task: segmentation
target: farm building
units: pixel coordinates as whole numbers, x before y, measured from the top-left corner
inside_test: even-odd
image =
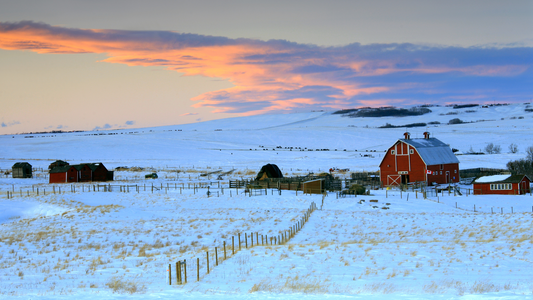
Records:
[[[531,180],[528,176],[524,175],[512,175],[508,174],[506,175],[496,175],[480,177],[473,182],[474,195],[489,194],[519,195],[529,193],[532,191],[530,186]]]
[[[400,139],[389,148],[383,158],[380,164],[380,179],[383,185],[387,186],[391,186],[416,182],[427,182],[428,185],[439,184],[454,183],[459,182],[459,161],[448,145],[435,138],[430,138],[429,132],[424,132],[424,138],[420,138],[412,139],[407,131],[404,139]]]
[[[113,171],[108,171],[105,166],[101,163],[88,163],[86,164],[68,165],[59,166],[55,167],[49,171],[50,175],[49,183],[83,182],[100,181],[108,181],[113,180]]]
[[[268,164],[264,165],[258,173],[256,177],[256,180],[261,180],[271,178],[283,178],[283,175],[281,171],[276,164]]]
[[[311,194],[323,194],[325,191],[325,179],[316,179],[312,180],[306,181],[302,183],[302,190],[304,193]]]
[[[16,162],[12,167],[12,177],[15,178],[32,178],[32,165],[26,162]]]

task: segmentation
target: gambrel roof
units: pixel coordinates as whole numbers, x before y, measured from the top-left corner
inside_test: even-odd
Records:
[[[414,147],[419,154],[422,159],[427,166],[444,164],[459,163],[459,161],[448,145],[439,140],[435,138],[421,138],[417,139],[399,139],[394,145],[389,148],[389,150],[397,144],[401,142],[405,143]],[[382,158],[385,159],[385,156]]]

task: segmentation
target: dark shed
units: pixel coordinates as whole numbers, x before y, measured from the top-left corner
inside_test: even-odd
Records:
[[[15,178],[32,178],[32,165],[26,162],[16,162],[12,167],[12,177]]]

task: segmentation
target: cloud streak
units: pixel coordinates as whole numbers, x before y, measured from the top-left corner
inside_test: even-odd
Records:
[[[357,43],[335,47],[322,47],[279,40],[262,41],[251,39],[240,39],[165,31],[137,31],[66,28],[28,21],[13,23],[0,23],[0,48],[11,50],[26,50],[41,53],[105,53],[108,57],[103,61],[134,66],[162,66],[189,76],[203,76],[229,80],[235,87],[204,93],[193,98],[193,107],[210,107],[216,112],[248,115],[282,110],[331,108],[336,109],[363,105],[410,104],[434,102],[451,103],[469,99],[492,101],[496,98],[506,101],[522,101],[530,98],[533,90],[533,49],[529,47],[453,47],[407,44],[380,44],[362,45]]]

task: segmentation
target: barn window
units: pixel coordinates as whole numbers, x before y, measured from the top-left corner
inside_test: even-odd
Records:
[[[441,164],[440,167],[441,170],[443,170],[443,164]],[[441,173],[442,175],[442,172]]]
[[[391,150],[391,154],[394,155],[395,155],[395,150]]]
[[[455,168],[454,173],[457,173],[457,170]]]
[[[412,149],[410,149],[410,154],[414,154],[414,150]]]

